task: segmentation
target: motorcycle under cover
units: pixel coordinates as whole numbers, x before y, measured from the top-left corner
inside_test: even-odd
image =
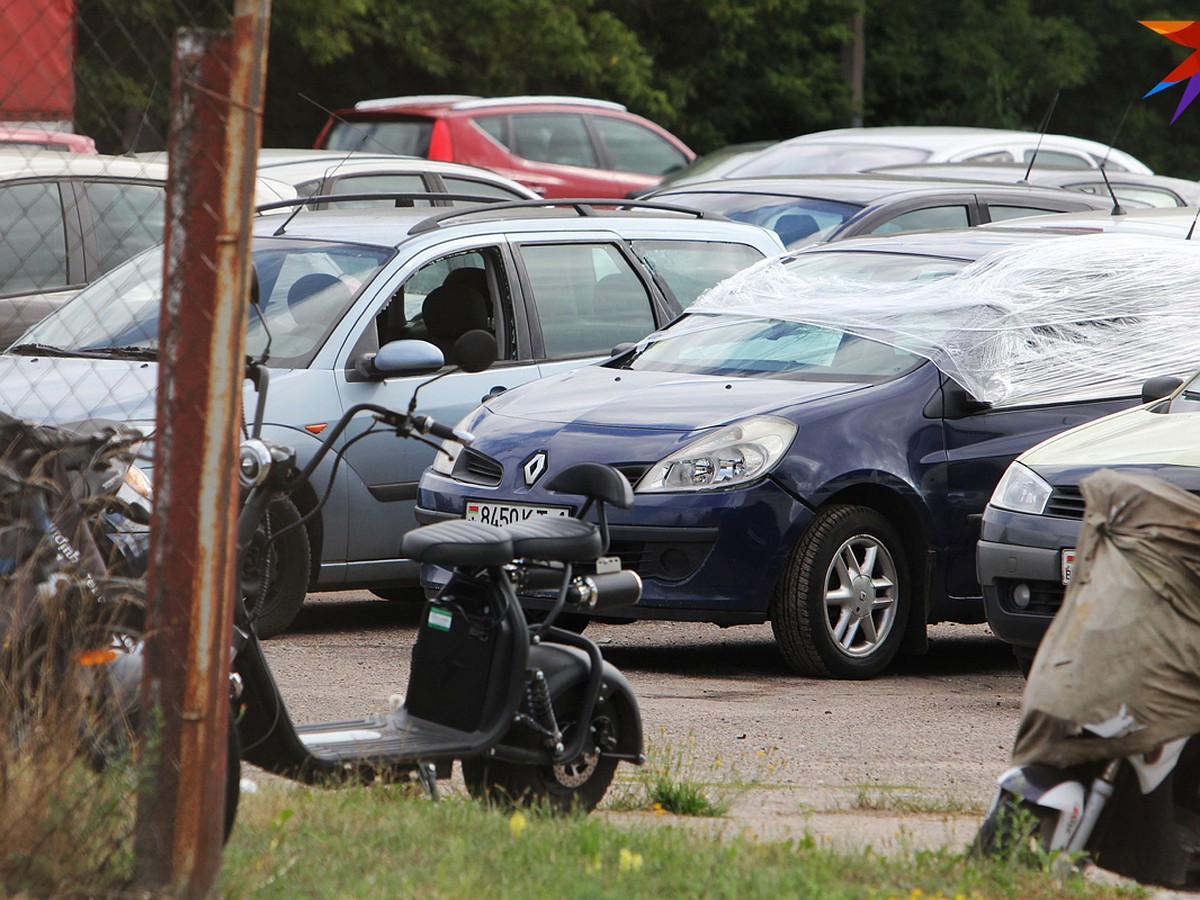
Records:
[[[1085,512],[1074,573],[1061,609],[1043,639],[1028,677],[1013,755],[1015,765],[1037,762],[1062,766],[1147,752],[1170,740],[1200,732],[1200,499],[1153,476],[1100,470],[1081,481]]]

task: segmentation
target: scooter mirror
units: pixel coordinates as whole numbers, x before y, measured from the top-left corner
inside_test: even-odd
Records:
[[[490,332],[480,329],[475,329],[465,333],[458,338],[454,346],[454,356],[460,370],[469,373],[484,371],[494,362],[497,356],[497,346],[495,338]]]

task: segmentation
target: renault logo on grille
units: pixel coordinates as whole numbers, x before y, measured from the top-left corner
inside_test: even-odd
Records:
[[[531,487],[540,479],[547,469],[548,461],[548,453],[542,449],[533,454],[523,463],[522,468],[526,486]]]

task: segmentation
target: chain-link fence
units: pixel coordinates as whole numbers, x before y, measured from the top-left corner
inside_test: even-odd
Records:
[[[0,12],[0,281],[0,455],[0,717],[0,873],[6,893],[103,895],[132,887],[203,894],[216,876],[226,796],[229,719],[229,636],[234,583],[235,456],[240,413],[249,241],[269,5],[251,0],[205,4],[132,3],[125,0],[8,0]]]

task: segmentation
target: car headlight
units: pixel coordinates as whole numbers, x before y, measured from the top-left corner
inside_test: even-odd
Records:
[[[1043,479],[1033,471],[1020,463],[1014,462],[1009,467],[997,486],[990,500],[991,505],[1011,511],[1038,515],[1042,514],[1052,493],[1052,487]]]
[[[459,442],[450,440],[442,440],[439,451],[436,453],[431,467],[433,471],[446,476],[452,476],[455,465],[463,447]],[[460,420],[454,427],[454,431],[471,431],[471,427],[478,421],[478,408]]]
[[[761,477],[772,469],[791,445],[797,430],[796,426],[787,420],[771,416],[754,416],[725,427],[654,464],[639,481],[635,489],[638,493],[713,490],[745,484]]]

